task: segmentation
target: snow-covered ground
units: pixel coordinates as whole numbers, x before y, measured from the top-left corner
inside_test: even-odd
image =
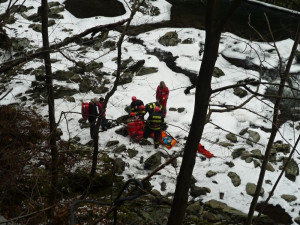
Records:
[[[191,85],[189,78],[182,74],[173,72],[155,56],[147,54],[146,49],[160,49],[171,52],[175,56],[179,56],[176,60],[177,65],[185,69],[196,72],[200,70],[201,60],[199,54],[200,44],[205,42],[205,31],[192,28],[162,28],[138,35],[137,38],[144,41],[145,46],[124,41],[122,59],[131,57],[135,60],[145,60],[145,66],[158,68],[158,72],[143,76],[135,76],[132,83],[119,86],[114,96],[109,100],[106,114],[108,119],[115,119],[125,114],[124,108],[130,104],[132,95],[146,103],[155,101],[155,90],[161,80],[165,81],[170,91],[167,108],[172,107],[177,108],[182,107],[186,109],[181,113],[174,111],[168,111],[166,118],[169,133],[178,138],[178,144],[170,150],[161,147],[156,151],[153,146],[141,146],[130,141],[128,137],[124,137],[115,133],[116,127],[100,134],[100,149],[110,151],[105,146],[109,140],[118,140],[129,148],[137,149],[138,153],[132,160],[125,154],[120,154],[125,157],[128,165],[123,174],[125,178],[133,177],[139,179],[144,178],[148,173],[139,162],[141,155],[146,159],[157,151],[171,154],[182,150],[185,142],[183,138],[187,136],[193,114],[194,104],[194,88],[189,95],[184,95],[184,88]],[[228,133],[208,123],[204,131],[202,144],[217,157],[202,161],[199,154],[197,158],[193,174],[197,181],[196,185],[210,188],[212,192],[200,197],[204,202],[211,199],[218,199],[220,191],[224,193],[224,198],[219,200],[246,213],[248,212],[252,197],[246,193],[245,186],[248,182],[257,183],[260,167],[255,168],[253,164],[240,159],[233,160],[231,154],[233,149],[243,147],[250,151],[254,149],[259,149],[264,153],[269,135],[260,129],[250,128],[261,135],[259,142],[252,147],[247,144],[245,140],[238,137],[238,142],[231,148],[222,147],[219,142],[228,141],[224,136]],[[251,110],[241,109],[231,112],[212,114],[211,122],[237,135],[243,128],[248,128],[250,124],[270,128],[271,122],[251,112],[253,111],[272,120],[272,109],[254,97],[245,107]],[[258,56],[262,57],[265,51],[264,65],[269,67],[278,65],[278,57],[272,47],[266,43],[250,42],[230,33],[223,33],[219,51],[239,58],[250,57],[253,63],[258,63]],[[130,12],[127,7],[127,13],[122,16],[110,18],[99,17],[84,19],[77,19],[67,11],[62,12],[64,19],[56,20],[56,25],[49,27],[50,41],[53,43],[97,25],[112,23],[127,18]],[[299,176],[294,183],[283,177],[269,203],[279,204],[294,218],[298,216],[299,210],[295,210],[295,205],[300,203],[300,196],[299,191],[300,183]],[[226,74],[219,78],[213,78],[212,83],[213,89],[233,84],[240,80],[248,78],[259,79],[259,74],[253,71],[235,67],[219,55],[216,65]],[[72,137],[78,136],[83,144],[90,142],[89,129],[80,129],[78,121],[81,117],[80,114],[67,114],[67,124],[64,119],[59,126],[62,130],[64,139],[69,139],[69,132]],[[17,22],[8,26],[15,29],[7,29],[8,35],[29,38],[39,48],[42,44],[42,35],[27,27],[31,22],[17,14]],[[14,90],[0,102],[2,104],[8,104],[21,101],[14,96],[20,93],[24,94],[35,78],[30,75],[20,74],[8,85]],[[116,50],[108,53],[103,50],[95,51],[90,48],[88,52],[81,60],[89,61],[94,60],[105,64],[101,70],[111,74],[116,68],[116,63],[111,59],[117,56]],[[175,189],[176,177],[180,169],[170,165],[161,171],[161,175],[152,177],[151,182],[155,189],[160,190],[161,181],[167,182],[167,189],[162,194],[173,193]],[[55,100],[56,119],[58,119],[62,111],[81,112],[81,100],[88,101],[97,95],[89,92],[74,95],[76,102],[68,102],[63,99]],[[161,15],[154,18],[138,13],[131,24],[151,23],[169,19],[171,5],[163,0],[158,0],[153,2],[161,11]],[[242,99],[233,94],[231,89],[212,96],[211,104],[218,104],[237,105],[249,98],[250,94]],[[173,47],[166,47],[158,43],[158,39],[169,31],[176,31],[181,40],[190,38],[195,41],[191,44],[179,44]],[[288,141],[292,146],[299,132],[287,122],[281,128],[275,140]],[[276,43],[282,58],[287,59],[291,50],[293,41],[289,39]],[[56,53],[50,57],[62,60],[53,64],[53,71],[65,69],[74,65],[60,54]],[[265,180],[270,180],[274,184],[281,171],[278,164],[274,166],[275,172],[266,172]],[[235,188],[227,174],[231,171],[237,173],[241,178],[241,185]],[[26,1],[24,5],[31,6],[35,8],[26,12],[27,16],[36,12],[40,1]],[[281,194],[292,194],[298,197],[296,201],[289,203],[281,198]],[[78,89],[78,84],[72,84],[58,81],[54,83]],[[112,40],[118,40],[119,32],[111,31],[108,36]],[[38,111],[43,115],[47,115],[47,106],[38,106]],[[27,64],[26,67],[39,67],[42,63],[34,61]],[[294,63],[290,71],[300,72],[300,66]],[[211,169],[218,174],[209,178],[205,174]],[[265,194],[271,190],[272,185],[264,184]],[[231,168],[224,162],[234,161],[235,166]],[[77,46],[70,44],[67,50],[76,50]],[[1,3],[0,11],[5,8],[7,3]],[[62,32],[64,28],[73,30],[68,32]],[[114,76],[105,76],[105,78],[113,80]],[[263,93],[266,87],[261,87],[259,91]],[[293,158],[300,163],[296,154]],[[33,103],[28,101],[25,105],[29,106]],[[259,200],[266,200],[266,194]],[[263,100],[269,104],[273,105],[269,100]],[[180,166],[181,157],[177,161]],[[252,45],[251,49],[247,44]],[[62,4],[63,0],[59,0]]]

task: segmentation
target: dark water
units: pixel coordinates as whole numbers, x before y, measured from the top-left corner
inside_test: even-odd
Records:
[[[258,31],[259,31],[266,40],[272,40],[264,14],[265,13],[269,19],[270,24],[274,38],[276,41],[294,37],[297,29],[297,26],[300,21],[300,14],[298,15],[261,6],[261,5],[251,3],[243,2],[227,24],[224,30],[235,34],[249,40],[262,40],[259,36],[248,24],[249,17],[251,20],[251,24]],[[133,27],[132,34],[136,34],[162,27],[192,27],[200,29],[204,29],[205,15],[205,6],[200,3],[195,3],[191,4],[185,3],[174,3],[173,0],[169,0],[172,5],[171,12],[171,19],[170,21],[153,24],[149,24]],[[78,18],[87,18],[97,16],[101,16],[112,17],[125,14],[125,10],[122,4],[116,0],[67,0],[65,3],[66,9]],[[228,0],[224,0],[222,4],[225,12],[229,5]]]

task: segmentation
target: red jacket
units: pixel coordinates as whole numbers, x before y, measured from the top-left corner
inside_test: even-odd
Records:
[[[156,95],[156,99],[162,100],[164,98],[166,101],[167,99],[169,94],[169,90],[168,87],[161,88],[160,85],[157,87]]]

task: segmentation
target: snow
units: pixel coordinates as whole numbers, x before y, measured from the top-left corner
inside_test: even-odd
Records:
[[[184,95],[184,88],[191,85],[189,78],[183,74],[174,72],[155,56],[147,54],[146,49],[151,50],[158,49],[171,52],[174,56],[178,56],[175,63],[182,68],[197,73],[200,69],[202,57],[199,56],[200,44],[205,42],[205,31],[192,28],[161,28],[138,35],[137,38],[144,40],[144,46],[124,41],[122,58],[127,60],[130,56],[135,60],[145,60],[145,67],[158,67],[158,72],[143,76],[135,76],[132,83],[119,86],[113,97],[109,100],[106,114],[108,119],[115,119],[125,114],[124,108],[130,104],[133,95],[147,103],[155,101],[155,90],[160,81],[164,80],[169,88],[170,92],[167,108],[173,108],[185,107],[184,112],[168,111],[165,121],[169,124],[168,130],[174,137],[178,137],[178,144],[170,150],[161,147],[156,151],[153,146],[141,146],[130,141],[128,137],[124,137],[115,133],[116,128],[101,133],[99,142],[101,151],[112,151],[105,146],[108,141],[116,140],[130,148],[138,150],[138,155],[131,159],[124,153],[117,155],[111,152],[111,156],[125,157],[128,165],[122,175],[127,179],[133,177],[139,179],[143,178],[151,171],[145,171],[139,161],[140,157],[146,159],[155,152],[160,151],[165,154],[172,154],[182,151],[192,118],[194,107],[194,88],[189,95]],[[225,137],[227,132],[209,123],[205,128],[201,143],[217,157],[201,161],[200,155],[197,156],[193,174],[197,181],[196,185],[210,188],[211,192],[195,199],[205,201],[216,199],[247,214],[252,198],[245,191],[245,187],[248,182],[256,183],[260,172],[259,168],[254,168],[253,163],[247,163],[240,159],[232,159],[231,154],[234,148],[244,147],[248,150],[259,149],[264,153],[269,134],[258,128],[250,128],[260,134],[261,138],[259,142],[252,147],[246,144],[244,139],[238,137],[238,143],[232,148],[221,147],[217,142],[228,141]],[[237,134],[243,129],[252,125],[271,128],[272,110],[268,105],[274,106],[269,100],[264,99],[265,105],[258,98],[254,98],[244,107],[251,110],[240,109],[230,112],[212,114],[211,121],[229,132]],[[221,40],[219,52],[225,55],[242,59],[248,58],[252,63],[259,65],[261,59],[264,66],[271,68],[277,65],[279,60],[273,45],[245,40],[231,33],[223,33]],[[112,23],[129,17],[130,11],[126,7],[126,15],[111,18],[99,17],[84,19],[77,19],[67,11],[62,12],[64,20],[58,20],[56,25],[49,28],[50,42],[53,43],[97,25]],[[225,76],[212,79],[212,88],[214,89],[230,85],[247,78],[254,78],[259,79],[259,74],[254,71],[238,68],[227,61],[220,54],[215,65],[224,71]],[[300,200],[299,188],[300,184],[299,176],[294,183],[283,177],[269,203],[280,204],[293,218],[297,217],[299,210],[295,210],[295,202],[288,203],[279,196],[283,194],[294,194]],[[78,121],[82,115],[68,113],[67,121],[63,120],[59,125],[63,132],[62,139],[78,136],[82,145],[90,141],[89,129],[80,129]],[[9,25],[7,31],[10,36],[26,37],[34,41],[35,47],[42,47],[42,35],[28,28],[29,21],[18,15],[17,23]],[[25,92],[35,79],[32,75],[19,74],[8,86],[14,90],[1,101],[2,105],[20,102],[15,96],[21,93],[26,96]],[[81,100],[88,101],[96,96],[93,92],[75,94],[76,103],[68,102],[63,99],[55,100],[56,119],[58,120],[62,112],[81,112]],[[116,51],[109,52],[102,50],[96,51],[89,49],[87,54],[80,59],[88,62],[93,60],[100,61],[104,64],[102,70],[111,74],[116,68],[116,63],[111,59],[117,56]],[[152,177],[151,184],[159,191],[161,181],[167,182],[167,189],[162,194],[174,193],[178,170],[170,165],[160,171],[160,175]],[[171,5],[163,0],[158,0],[151,3],[160,8],[161,16],[154,17],[144,16],[138,12],[132,24],[154,23],[160,21],[169,20]],[[238,105],[251,96],[249,94],[242,99],[234,95],[232,89],[212,95],[211,104]],[[179,44],[173,47],[166,47],[159,44],[158,39],[169,31],[176,31],[181,41],[190,38],[195,41],[191,44]],[[290,126],[290,120],[282,126],[275,140],[280,140],[294,144],[299,131]],[[289,39],[275,43],[282,58],[285,62],[291,51],[293,40]],[[60,54],[56,53],[50,57],[62,60],[57,63],[53,63],[53,71],[66,69],[73,64]],[[226,174],[231,171],[236,172],[241,178],[241,185],[235,188]],[[274,165],[275,172],[266,172],[265,180],[270,180],[274,183],[281,171],[278,164]],[[35,13],[40,1],[25,1],[26,6],[31,5],[35,8],[25,13],[27,16]],[[42,66],[42,61],[34,60],[26,65],[27,68]],[[71,84],[56,80],[54,83],[78,89],[78,84]],[[116,41],[120,34],[116,32],[109,32],[109,39]],[[39,106],[38,110],[43,115],[47,116],[48,106]],[[216,171],[217,175],[210,178],[206,177],[206,172],[210,170]],[[294,63],[291,69],[293,73],[300,71],[300,66]],[[74,44],[69,44],[65,51],[78,49]],[[263,187],[267,193],[271,190],[272,186],[264,183]],[[224,162],[234,161],[235,167],[229,168]],[[224,199],[219,199],[219,192],[224,192]],[[1,3],[0,11],[4,10],[6,3]],[[69,32],[62,32],[64,28],[73,29]],[[265,87],[261,86],[260,93],[264,93]],[[264,119],[251,111],[264,115]],[[298,155],[292,157],[299,163]],[[268,194],[265,195],[258,200],[265,200]],[[104,77],[113,81],[113,76]],[[32,105],[31,101],[27,101],[26,106]],[[180,165],[181,157],[177,163]],[[64,0],[58,0],[61,4]]]

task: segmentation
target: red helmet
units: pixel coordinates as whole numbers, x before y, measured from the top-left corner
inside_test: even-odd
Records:
[[[160,110],[159,106],[155,106],[155,112],[159,112]]]
[[[132,101],[136,101],[137,100],[136,96],[132,96]]]
[[[145,106],[144,105],[140,105],[139,109],[141,110],[145,110]]]
[[[134,117],[136,115],[133,111],[132,113],[131,111],[130,116]]]

